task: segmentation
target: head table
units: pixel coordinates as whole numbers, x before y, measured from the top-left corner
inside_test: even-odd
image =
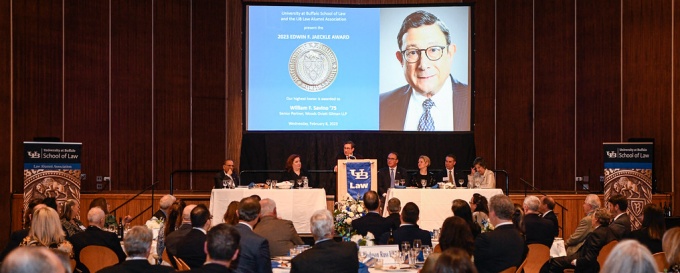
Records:
[[[310,220],[311,216],[316,210],[327,209],[326,197],[324,189],[258,189],[236,188],[234,189],[213,189],[211,193],[210,204],[210,211],[214,218],[212,224],[213,226],[223,222],[223,216],[230,202],[235,201],[239,202],[242,198],[257,195],[263,199],[268,198],[275,201],[277,209],[278,217],[292,221],[297,232],[300,233],[310,233]]]

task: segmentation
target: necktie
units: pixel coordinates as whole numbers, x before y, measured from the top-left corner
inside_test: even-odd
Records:
[[[431,99],[427,98],[423,103],[424,112],[420,118],[418,126],[418,131],[434,131],[435,128],[433,120],[431,115],[430,110],[434,105],[434,103]]]
[[[449,170],[448,173],[448,180],[450,183],[454,183],[455,182],[452,175],[452,170]]]
[[[393,188],[395,184],[395,176],[394,169],[392,168],[390,168],[391,183],[391,187]]]

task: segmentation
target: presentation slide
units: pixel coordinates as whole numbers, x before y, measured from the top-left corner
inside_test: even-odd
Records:
[[[246,131],[471,131],[471,113],[472,97],[470,85],[471,51],[470,32],[471,8],[467,6],[421,7],[342,7],[249,5],[246,10],[245,38],[245,73]]]

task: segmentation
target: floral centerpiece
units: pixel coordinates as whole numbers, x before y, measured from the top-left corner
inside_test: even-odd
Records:
[[[374,241],[375,237],[374,236],[371,232],[368,232],[366,236],[362,236],[359,234],[352,235],[350,239],[351,241],[356,243],[359,246],[372,246],[375,244]]]
[[[481,229],[482,233],[488,232],[494,230],[494,228],[493,224],[490,223],[488,219],[482,219],[481,222],[482,224]]]
[[[353,235],[357,234],[356,230],[353,230],[351,225],[352,221],[364,216],[366,212],[363,206],[363,201],[359,201],[354,199],[349,195],[346,199],[336,202],[335,207],[333,214],[335,221],[335,233],[340,236],[344,238],[349,238]]]

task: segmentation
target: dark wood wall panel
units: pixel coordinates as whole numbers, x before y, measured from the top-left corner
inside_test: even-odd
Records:
[[[243,96],[242,92],[243,86],[241,70],[245,67],[242,62],[243,35],[242,37],[243,4],[239,1],[227,1],[227,40],[226,44],[228,49],[226,58],[227,66],[227,87],[226,91],[227,95],[227,137],[226,158],[238,158],[241,153],[241,143],[243,131]]]
[[[615,142],[620,140],[621,123],[620,118],[621,82],[620,63],[620,30],[620,0],[603,0],[601,1],[577,1],[577,87],[576,118],[576,153],[577,175],[589,174],[591,181],[599,182],[599,176],[603,174],[603,142]],[[597,191],[601,190],[601,183],[590,183],[591,189]]]
[[[112,189],[138,189],[153,182],[152,161],[152,113],[153,109],[152,96],[152,0],[125,0],[111,2],[111,106],[111,158]]]
[[[567,190],[573,187],[575,172],[574,158],[575,148],[574,140],[575,118],[573,114],[575,109],[575,0],[551,0],[547,1],[535,1],[535,89],[534,93],[535,107],[535,117],[534,121],[535,139],[534,166],[552,166],[545,170],[541,167],[535,169],[534,184],[550,185],[550,189],[561,190]]]
[[[13,1],[13,54],[14,58],[13,91],[14,107],[15,111],[14,120],[13,151],[14,173],[13,190],[23,192],[23,141],[30,140],[38,136],[48,136],[63,137],[62,98],[63,100],[62,83],[63,72],[62,65],[62,33],[62,1],[49,1],[27,0],[27,1]]]
[[[497,83],[495,100],[497,105],[496,134],[497,149],[495,163],[490,168],[505,169],[509,172],[511,179],[510,188],[521,188],[519,178],[532,180],[533,150],[532,130],[533,118],[532,106],[533,48],[532,42],[533,36],[533,1],[525,0],[497,1],[497,73],[496,77]],[[497,186],[504,186],[499,174]]]
[[[65,116],[63,141],[83,143],[81,163],[82,167],[81,171],[86,174],[108,176],[110,175],[109,160],[109,33],[109,2],[100,0],[95,1],[85,0],[64,0],[64,116]],[[80,190],[87,191],[96,189],[95,183],[83,182]]]
[[[5,186],[0,191],[0,211],[11,211],[11,197],[9,188],[11,184],[10,175],[12,170],[11,161],[12,148],[10,144],[12,139],[11,130],[11,118],[12,114],[11,107],[11,43],[10,38],[11,23],[10,0],[0,0],[0,90],[4,90],[0,94],[0,156],[0,184]],[[0,221],[0,245],[5,245],[9,237],[9,232],[11,224],[11,221]]]
[[[680,5],[676,4],[674,6],[674,19],[673,21],[675,30],[673,34],[674,47],[673,48],[673,88],[672,92],[673,96],[673,109],[672,115],[674,123],[673,124],[673,142],[672,149],[673,161],[670,166],[674,171],[671,184],[674,195],[673,200],[680,200],[680,135],[676,132],[680,130],[680,60],[680,33],[680,20]],[[680,214],[679,203],[676,202],[674,208],[674,215]]]
[[[495,159],[493,155],[495,154],[495,125],[494,121],[496,112],[494,99],[496,90],[495,81],[495,63],[496,45],[495,40],[496,34],[495,23],[496,5],[494,1],[478,1],[474,7],[474,73],[474,115],[475,125],[474,123],[476,151],[478,155],[482,155],[488,160],[490,165],[494,165]]]
[[[671,91],[672,77],[671,73],[672,61],[669,57],[672,52],[671,44],[672,38],[672,0],[653,1],[637,0],[625,0],[623,6],[622,72],[623,82],[623,140],[633,137],[655,138],[655,170],[658,181],[671,181],[671,169],[663,166],[671,161],[671,149],[662,147],[671,147],[672,133],[669,129],[671,124],[670,116],[672,112],[671,103],[672,95]],[[662,191],[671,191],[670,182],[658,183],[658,189]]]
[[[192,114],[193,137],[192,146],[193,169],[220,169],[225,158],[223,152],[215,152],[225,150],[226,128],[225,104],[226,90],[226,1],[218,0],[193,1],[192,23],[192,65],[193,71],[192,80],[193,88],[192,97],[193,101]],[[212,181],[213,173],[193,175],[193,188],[205,190],[213,188]]]
[[[154,9],[154,76],[154,93],[153,97],[155,162],[156,162],[155,179],[162,181],[169,181],[170,175],[174,170],[190,168],[191,91],[190,34],[190,0],[173,0],[171,1],[156,1]],[[174,181],[175,188],[184,189],[189,189],[189,180],[187,175],[177,175]]]

